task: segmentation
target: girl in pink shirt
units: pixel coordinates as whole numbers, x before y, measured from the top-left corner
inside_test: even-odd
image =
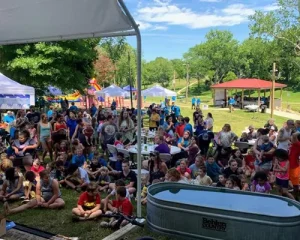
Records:
[[[187,178],[188,179],[192,178],[191,177],[191,171],[187,166],[187,161],[185,159],[181,159],[183,160],[180,160],[180,164],[176,169],[178,170],[181,175],[182,176]]]
[[[37,177],[39,177],[39,173],[43,171],[44,170],[46,169],[42,166],[41,165],[40,161],[39,159],[35,159],[31,168],[30,171],[34,172]]]

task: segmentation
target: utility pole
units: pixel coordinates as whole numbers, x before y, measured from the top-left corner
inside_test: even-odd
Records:
[[[276,72],[276,64],[274,61],[273,65],[272,76],[272,83],[271,98],[271,117],[272,119],[274,115],[275,101],[274,103],[275,99],[275,88]]]
[[[189,84],[189,65],[187,62],[186,67],[187,74],[186,77],[186,84],[187,82],[186,91],[186,104],[188,102],[188,98]]]

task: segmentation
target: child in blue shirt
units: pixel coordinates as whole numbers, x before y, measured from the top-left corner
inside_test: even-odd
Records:
[[[71,164],[73,164],[77,166],[78,167],[82,167],[84,164],[86,160],[86,158],[83,153],[83,149],[79,148],[77,148],[75,152],[76,154],[75,153],[72,157]]]
[[[189,131],[191,137],[192,135],[193,137],[193,128],[191,124],[188,122],[190,121],[189,117],[185,117],[184,120],[185,126],[184,131]]]
[[[215,161],[214,158],[215,157],[209,156],[205,164],[207,170],[207,174],[213,181],[214,182],[218,182],[219,176],[220,172],[221,174],[221,169]]]

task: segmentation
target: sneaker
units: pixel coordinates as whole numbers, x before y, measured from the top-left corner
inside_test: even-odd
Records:
[[[104,221],[103,220],[100,224],[100,227],[107,228],[109,227],[109,223]]]

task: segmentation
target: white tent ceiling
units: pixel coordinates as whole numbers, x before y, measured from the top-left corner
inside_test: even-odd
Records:
[[[118,35],[134,35],[132,24],[120,7],[118,1],[114,0],[10,0],[6,1],[2,0],[0,3],[0,45],[8,44],[43,41],[54,41],[68,39],[88,38],[93,37]]]
[[[177,96],[177,93],[168,89],[164,88],[163,87],[159,85],[156,85],[154,86],[142,91],[141,94],[142,96],[155,97],[168,97]]]
[[[106,97],[125,97],[129,96],[129,93],[121,88],[113,84],[112,85],[99,91],[96,91],[95,94],[96,96],[105,98]]]

